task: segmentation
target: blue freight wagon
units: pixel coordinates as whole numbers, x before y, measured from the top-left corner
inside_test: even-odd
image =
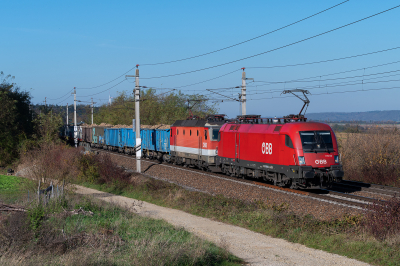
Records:
[[[142,144],[142,149],[145,150],[151,151],[155,151],[156,134],[154,129],[142,129],[140,130],[144,133],[141,134]]]
[[[136,138],[136,132],[131,128],[121,128],[120,135],[121,137],[121,141],[119,146],[120,148],[120,152],[122,152],[128,154],[135,154]],[[143,148],[143,135],[144,133],[142,128],[140,131],[140,133],[142,141],[142,150]]]
[[[156,151],[166,153],[170,153],[170,129],[156,129]]]
[[[170,148],[170,129],[143,129],[143,127],[140,131],[141,142],[142,156],[146,158],[156,158],[160,159],[162,158],[167,161],[169,160]],[[113,151],[118,151],[127,154],[135,154],[136,142],[136,132],[134,132],[132,128],[104,128],[105,149]],[[99,142],[100,134],[98,134],[99,128],[95,128],[93,135],[93,142]]]
[[[105,149],[112,150],[117,150],[119,146],[120,138],[120,129],[118,128],[106,128],[104,131],[105,140],[107,148]]]

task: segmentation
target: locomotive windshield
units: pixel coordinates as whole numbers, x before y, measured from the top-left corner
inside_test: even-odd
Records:
[[[330,131],[301,131],[300,134],[301,139],[303,148],[303,151],[308,152],[334,152],[333,148],[332,137]]]

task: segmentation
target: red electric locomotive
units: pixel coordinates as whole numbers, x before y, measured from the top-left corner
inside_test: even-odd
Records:
[[[344,174],[339,159],[338,147],[335,135],[330,126],[324,123],[306,122],[306,118],[301,114],[304,108],[310,102],[307,97],[308,91],[296,89],[283,91],[284,95],[289,92],[304,101],[303,107],[298,115],[290,115],[283,118],[262,118],[258,115],[248,115],[240,116],[235,120],[230,122],[224,119],[224,115],[209,116],[206,120],[184,120],[176,121],[171,127],[171,135],[170,142],[172,163],[194,166],[211,171],[221,171],[228,175],[245,178],[255,178],[274,183],[279,186],[287,186],[295,189],[300,188],[318,188],[328,186],[333,182],[340,182]],[[293,93],[298,92],[303,93],[304,99]]]
[[[195,166],[204,170],[210,170],[215,164],[216,152],[218,144],[218,136],[221,126],[225,124],[224,115],[211,115],[206,118],[206,120],[196,120],[192,119],[186,120],[178,120],[171,126],[170,133],[170,149],[171,155],[170,159],[173,163],[188,166]]]
[[[343,176],[342,167],[339,163],[338,147],[335,135],[330,126],[326,124],[313,122],[307,122],[305,117],[292,115],[282,118],[261,119],[260,116],[246,115],[248,116],[239,116],[237,122],[228,123],[221,127],[218,145],[218,155],[216,159],[216,164],[223,172],[232,176],[258,178],[271,182],[279,186],[289,186],[293,188],[314,188],[328,185],[334,181],[340,181]]]

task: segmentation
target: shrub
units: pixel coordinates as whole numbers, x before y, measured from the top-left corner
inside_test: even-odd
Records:
[[[92,154],[85,154],[80,157],[78,162],[80,174],[79,175],[79,181],[101,184],[111,184],[126,185],[130,180],[130,174],[126,172],[114,162],[112,160],[109,154],[100,154],[96,155]]]
[[[376,202],[370,205],[366,210],[363,223],[367,231],[371,234],[377,239],[381,241],[385,240],[389,237],[400,233],[400,198],[396,196],[391,199],[387,201],[383,202]]]
[[[99,182],[100,184],[105,183],[115,183],[127,184],[130,180],[130,174],[126,172],[123,168],[119,167],[116,163],[112,161],[111,156],[108,154],[103,154],[99,155],[96,156],[98,156],[99,166],[99,171],[100,177]]]
[[[44,144],[39,147],[21,154],[21,163],[18,170],[24,172],[24,176],[39,180],[43,178],[45,183],[47,179],[51,179],[70,181],[71,177],[78,175],[79,171],[76,162],[81,156],[81,149],[72,148],[62,144]]]
[[[38,205],[28,209],[28,220],[30,228],[35,231],[39,228],[41,224],[45,217],[45,209],[43,205],[42,204],[38,204]]]

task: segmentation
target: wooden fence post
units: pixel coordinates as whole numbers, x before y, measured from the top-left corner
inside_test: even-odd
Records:
[[[37,190],[38,198],[38,203],[40,203],[40,190],[41,180],[39,180],[38,191]]]

